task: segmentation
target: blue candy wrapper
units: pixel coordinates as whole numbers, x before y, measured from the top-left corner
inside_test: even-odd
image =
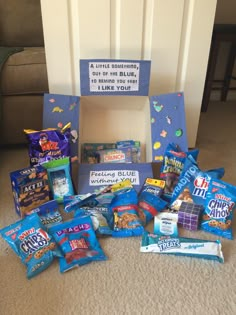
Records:
[[[66,222],[60,223],[50,228],[50,232],[54,237],[56,241],[59,245],[64,256],[59,259],[60,268],[60,272],[65,272],[73,268],[89,263],[93,261],[99,261],[106,260],[107,258],[102,249],[98,241],[94,231],[92,221],[89,216],[84,216],[82,217],[78,217]]]
[[[144,253],[150,252],[162,254],[171,254],[181,256],[188,256],[197,258],[201,258],[211,260],[215,260],[223,264],[224,259],[221,247],[221,243],[220,240],[213,241],[205,240],[190,238],[184,238],[180,237],[180,238],[168,236],[162,236],[150,233],[146,231],[143,233],[141,245],[140,252],[146,252]]]

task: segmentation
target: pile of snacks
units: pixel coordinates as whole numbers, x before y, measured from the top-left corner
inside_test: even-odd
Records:
[[[142,236],[140,251],[180,255],[216,260],[220,262],[224,261],[220,240],[212,241],[179,237],[179,227],[194,231],[200,229],[228,239],[233,239],[232,226],[233,215],[236,199],[236,187],[221,180],[224,174],[223,168],[206,171],[200,170],[197,163],[198,150],[183,152],[174,144],[169,144],[164,155],[159,178],[147,178],[138,193],[128,179],[94,192],[83,195],[75,195],[71,175],[70,147],[68,135],[70,126],[68,124],[63,130],[47,129],[39,132],[25,131],[29,139],[29,150],[30,166],[21,170],[15,171],[10,174],[16,211],[22,219],[0,230],[1,235],[5,239],[27,268],[27,277],[30,279],[49,267],[55,257],[59,259],[60,272],[65,272],[93,261],[102,261],[108,259],[99,243],[99,237],[125,237]],[[111,148],[112,144],[98,144],[95,151],[104,159],[104,150],[130,149],[136,157],[140,152],[134,142],[128,141],[116,142],[116,147]],[[150,220],[154,220],[154,230],[152,234],[145,229]],[[71,213],[73,218],[63,221],[63,213]],[[89,150],[94,150],[94,143],[91,149],[87,143],[87,159]]]

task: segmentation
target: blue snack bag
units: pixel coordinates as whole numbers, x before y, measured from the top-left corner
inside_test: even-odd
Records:
[[[63,196],[63,201],[64,211],[68,213],[72,211],[74,211],[78,209],[79,207],[78,205],[80,201],[81,201],[91,196],[91,195],[89,192],[88,194],[78,195]]]
[[[235,208],[236,196],[236,187],[228,183],[213,178],[210,182],[209,187],[206,198],[205,208],[203,212],[201,225],[201,229],[208,232],[215,234],[228,239],[233,239],[232,224],[233,217]]]
[[[114,198],[113,198],[109,207],[111,212],[113,213],[113,227],[112,236],[117,237],[123,237],[138,236],[142,234],[144,229],[141,221],[138,215],[138,198],[136,190],[132,186],[131,182],[128,180],[121,182],[117,183],[112,186],[112,191],[114,194]]]
[[[167,206],[167,202],[165,201],[160,198],[163,192],[164,186],[165,188],[165,181],[156,179],[148,178],[147,178],[138,196],[138,214],[143,224],[144,225],[145,225],[155,216],[162,210]]]
[[[57,224],[49,229],[51,234],[52,234],[59,245],[65,257],[59,257],[60,272],[62,273],[67,271],[73,268],[89,263],[93,261],[99,261],[106,260],[107,258],[102,249],[96,237],[93,227],[92,221],[89,216],[85,216],[81,217],[77,217],[69,221]]]
[[[218,262],[222,263],[224,262],[224,258],[222,250],[222,246],[220,240],[212,241],[192,238],[188,238],[172,236],[165,236],[153,234],[146,231],[143,232],[141,244],[140,251],[145,253],[150,252],[154,253],[172,255],[183,256],[187,256],[195,258],[199,258],[218,261]]]
[[[27,214],[27,215],[31,215],[33,213],[37,213],[37,214],[39,217],[44,226],[48,227],[52,225],[57,223],[62,222],[62,217],[60,213],[58,208],[58,204],[55,200],[51,200],[41,205],[37,208],[34,209],[28,213]]]
[[[191,156],[186,158],[183,170],[179,179],[179,181],[174,190],[170,204],[170,208],[174,210],[178,211],[183,201],[193,203],[204,206],[205,204],[206,195],[211,178],[220,178],[224,173],[224,169],[222,168],[217,169],[208,171],[204,171],[200,170],[196,162]]]
[[[66,157],[70,157],[70,153],[71,123],[67,123],[61,130],[54,128],[50,128],[38,131],[33,130],[29,129],[25,129],[24,132],[28,141],[29,145],[29,150],[28,148],[29,153],[30,163],[31,166],[37,165],[55,159]]]
[[[14,251],[21,259],[22,263],[27,267],[27,278],[29,279],[37,275],[44,270],[50,266],[54,258],[62,256],[62,255],[55,241],[51,235],[46,231],[37,214],[33,213],[23,219],[0,230],[0,233]]]
[[[196,161],[200,150],[196,149],[186,152],[181,151],[179,147],[173,143],[170,143],[167,147],[164,156],[160,172],[160,178],[166,182],[164,189],[163,196],[164,200],[170,201],[174,189],[178,182],[180,174],[181,174],[187,157],[191,155],[191,157]]]
[[[66,196],[73,195],[74,193],[70,170],[70,162],[69,157],[65,157],[65,158],[50,161],[42,164],[45,169],[46,167],[48,176],[50,189],[52,193],[53,197],[53,199],[57,201],[59,203],[63,203],[63,197]]]
[[[110,235],[112,234],[112,230],[110,226],[110,225],[112,221],[112,215],[110,212],[108,207],[106,206],[105,206],[98,205],[91,208],[92,207],[85,207],[77,209],[74,213],[74,217],[79,217],[83,216],[88,215],[91,217],[94,229],[96,234],[101,235]]]

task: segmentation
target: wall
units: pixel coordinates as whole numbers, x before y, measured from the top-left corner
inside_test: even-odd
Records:
[[[184,91],[189,148],[195,145],[208,58],[216,5],[216,0],[108,0],[49,0],[41,0],[44,35],[49,85],[50,92],[55,93],[80,95],[79,59],[96,58],[145,59],[152,60],[150,88],[150,95]]]
[[[236,24],[236,0],[217,0],[216,12],[215,17],[214,23],[221,24]],[[228,43],[222,43],[220,48],[219,53],[214,79],[217,80],[222,80],[224,76],[224,73],[226,65],[226,61],[229,50],[230,47]],[[211,100],[220,100],[220,91],[214,90],[213,90],[211,94]],[[236,91],[232,90],[230,90],[228,94],[227,100],[236,100]],[[235,87],[236,89],[236,80],[231,80],[231,87]],[[236,77],[236,63],[232,74]],[[214,86],[221,86],[221,84],[214,84]]]

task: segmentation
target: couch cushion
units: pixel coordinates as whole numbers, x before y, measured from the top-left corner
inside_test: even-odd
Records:
[[[14,144],[27,143],[26,137],[23,130],[26,129],[42,130],[43,112],[43,96],[35,95],[28,95],[26,96],[3,96],[2,101],[1,112],[2,118],[0,126],[0,131],[1,135],[0,140],[0,144]]]
[[[48,91],[48,85],[46,65],[45,52],[44,47],[27,47],[21,52],[16,53],[10,56],[5,63],[1,75],[0,86],[0,90],[2,95],[10,95],[33,94],[40,94]]]
[[[41,8],[40,0],[0,0],[0,46],[10,46],[31,47],[44,46],[43,31],[42,21]]]

